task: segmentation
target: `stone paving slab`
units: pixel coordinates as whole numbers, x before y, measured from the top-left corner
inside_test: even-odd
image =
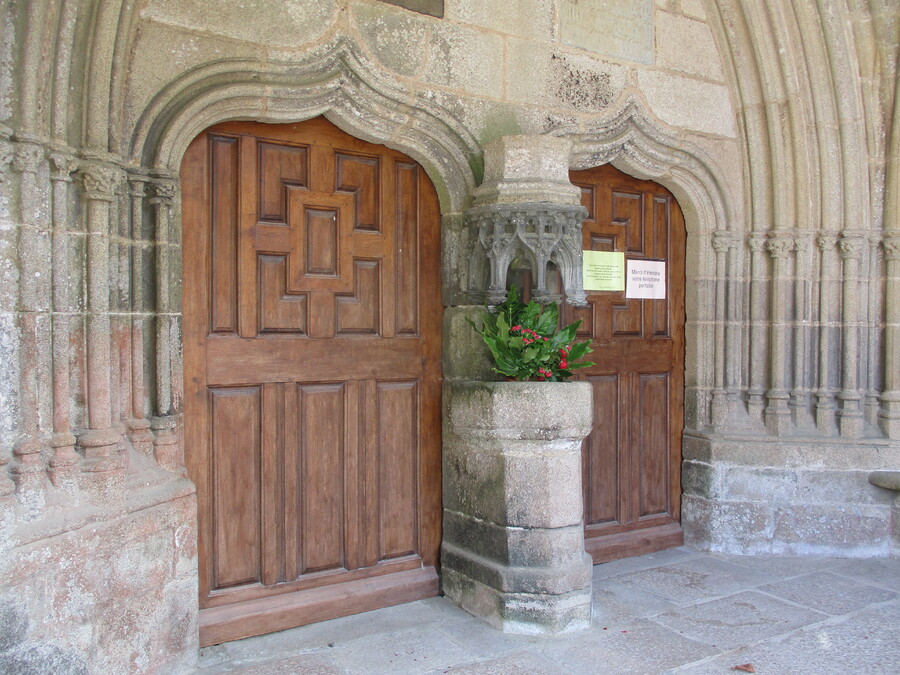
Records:
[[[811,574],[759,587],[759,591],[776,596],[827,614],[834,615],[847,614],[864,608],[870,605],[891,600],[897,597],[897,593],[852,579],[827,572]]]
[[[900,604],[895,601],[888,605],[868,609],[854,615],[803,629],[798,631],[674,671],[691,675],[719,675],[733,671],[734,665],[751,663],[758,674],[770,673],[798,675],[816,675],[856,673],[870,675],[896,675],[900,670]]]
[[[761,556],[749,557],[702,554],[683,547],[593,567],[593,619],[590,629],[556,636],[509,635],[501,633],[440,597],[202,649],[197,675],[236,673],[244,675],[439,675],[557,675],[683,673],[706,675],[733,673],[735,665],[752,663],[757,673],[825,674],[850,673],[883,674],[900,672],[900,560],[850,560]]]
[[[397,675],[414,675],[447,668],[473,660],[472,654],[463,646],[457,644],[440,631],[419,629],[359,639],[333,648],[328,653],[345,673],[361,674],[376,672],[391,673]]]
[[[718,653],[715,648],[698,642],[650,620],[639,620],[629,625],[627,629],[603,629],[587,632],[565,643],[556,642],[547,646],[542,652],[574,673],[589,675],[607,675],[611,673],[659,673]]]
[[[650,569],[702,557],[704,555],[683,547],[669,549],[636,557],[617,560],[595,565],[593,569],[593,576],[594,580]]]
[[[751,591],[665,613],[656,617],[655,621],[693,639],[719,649],[733,649],[789,632],[800,627],[824,621],[828,615],[776,599],[761,593]]]
[[[770,580],[779,579],[787,579],[837,567],[845,561],[833,558],[811,557],[771,556],[758,556],[716,555],[717,558],[768,576]]]
[[[653,593],[664,599],[679,605],[692,604],[700,601],[754,588],[772,580],[771,576],[762,572],[754,571],[732,562],[711,557],[698,557],[686,561],[621,575],[617,578],[622,584]]]
[[[450,675],[509,675],[513,673],[519,673],[531,675],[569,675],[570,670],[533,651],[522,651],[505,656],[439,671],[440,673]]]
[[[678,607],[676,604],[632,584],[621,583],[618,576],[608,579],[601,579],[594,582],[593,595],[593,623],[601,628],[618,629],[625,627],[636,620],[653,616]]]
[[[839,561],[831,570],[835,573],[861,580],[868,583],[895,591],[900,593],[900,559],[866,559],[862,560],[851,559]]]

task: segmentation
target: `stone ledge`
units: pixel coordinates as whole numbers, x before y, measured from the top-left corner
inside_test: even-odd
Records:
[[[504,565],[528,567],[552,566],[569,564],[581,560],[581,548],[584,536],[583,524],[579,522],[570,526],[549,528],[512,526],[494,523],[445,509],[444,514],[444,539],[464,549],[478,554]]]
[[[868,479],[871,484],[889,490],[900,492],[900,470],[878,470],[870,473]]]
[[[16,547],[29,545],[89,526],[96,526],[119,519],[124,515],[166,504],[172,503],[195,494],[195,485],[187,479],[169,472],[159,471],[165,474],[165,479],[150,483],[134,487],[126,492],[122,505],[122,510],[90,504],[72,507],[56,513],[48,514],[46,518],[36,521],[22,524],[15,529],[12,538]]]
[[[592,571],[592,560],[589,555],[583,552],[583,544],[580,559],[560,565],[536,566],[520,566],[508,565],[495,561],[446,541],[442,545],[442,568],[454,570],[504,593],[519,593],[542,594],[550,596],[566,593],[585,587],[590,588]]]

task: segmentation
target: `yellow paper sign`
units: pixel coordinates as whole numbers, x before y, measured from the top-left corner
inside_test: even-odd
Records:
[[[624,252],[612,252],[583,250],[583,286],[586,291],[625,291],[625,261]]]

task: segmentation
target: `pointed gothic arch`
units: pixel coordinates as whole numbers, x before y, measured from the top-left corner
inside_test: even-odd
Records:
[[[161,90],[142,113],[128,144],[130,160],[155,172],[175,175],[188,143],[204,129],[222,121],[250,119],[270,123],[298,122],[322,114],[342,129],[366,141],[383,144],[406,153],[422,164],[438,191],[442,213],[456,213],[463,210],[479,177],[481,154],[475,139],[449,112],[420,95],[409,93],[374,67],[351,41],[341,38],[327,47],[314,50],[298,61],[277,63],[238,59],[224,60],[189,71]]]
[[[686,382],[694,400],[685,404],[697,414],[692,424],[697,428],[722,422],[735,407],[741,366],[737,359],[726,360],[726,352],[736,354],[740,333],[734,324],[741,319],[737,289],[731,275],[740,265],[740,233],[736,228],[738,219],[722,185],[719,168],[703,150],[673,133],[647,113],[639,100],[632,97],[624,100],[610,113],[586,127],[560,127],[550,133],[555,136],[567,138],[572,142],[570,169],[584,169],[607,163],[638,178],[655,180],[674,194],[685,215],[689,250],[686,282],[688,291],[687,318],[697,338],[688,343],[685,363]],[[703,349],[713,352],[714,359],[700,358]],[[715,285],[701,283],[703,277],[716,277]]]

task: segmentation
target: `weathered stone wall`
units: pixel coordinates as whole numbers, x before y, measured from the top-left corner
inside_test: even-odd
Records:
[[[158,495],[146,490],[131,493],[127,513],[84,516],[79,523],[43,521],[18,530],[19,546],[5,556],[1,569],[4,585],[0,602],[0,673],[90,673],[185,672],[194,664],[197,647],[196,550],[195,504],[188,485],[179,492],[164,488]]]
[[[485,288],[470,272],[474,239],[463,216],[482,177],[482,147],[500,135],[554,135],[571,141],[573,169],[607,163],[670,187],[683,207],[688,228],[685,527],[695,545],[729,551],[759,550],[887,555],[889,509],[884,490],[858,480],[864,471],[900,465],[900,120],[896,81],[900,8],[891,0],[772,3],[762,0],[517,0],[499,3],[445,0],[443,19],[373,0],[271,2],[175,0],[0,0],[0,516],[4,564],[66,538],[85,560],[100,556],[109,567],[141,550],[139,540],[98,554],[85,527],[109,533],[145,518],[132,504],[147,490],[191,502],[181,489],[180,223],[177,175],[182,153],[196,133],[221,120],[295,121],[323,113],[350,133],[403,150],[424,164],[442,199],[445,304],[461,307],[445,324],[452,328]],[[19,652],[46,640],[67,646],[88,644],[78,631],[104,633],[116,608],[98,605],[82,625],[57,621],[41,633],[38,614],[62,602],[64,588],[51,582],[25,600],[28,624],[16,619]],[[465,349],[449,345],[445,373],[466,376]],[[99,636],[88,667],[100,673],[115,651]],[[169,657],[154,651],[155,665],[192,650],[188,643],[173,643]],[[133,637],[135,652],[151,654],[146,631]],[[173,508],[181,525],[193,522],[192,506]],[[179,539],[170,536],[171,554],[193,556]],[[131,597],[139,598],[145,586],[136,578]],[[173,570],[169,585],[187,579]]]

